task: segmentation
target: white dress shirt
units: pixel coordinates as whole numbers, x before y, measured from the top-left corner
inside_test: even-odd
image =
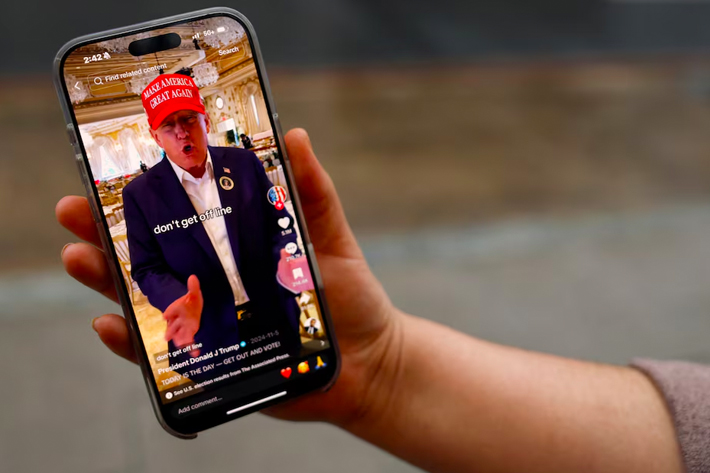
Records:
[[[240,277],[230,243],[224,216],[206,220],[202,223],[222,265],[233,292],[236,306],[242,304],[249,300]],[[174,171],[198,214],[201,214],[210,209],[221,208],[222,206],[214,176],[212,160],[208,150],[205,171],[201,178],[196,178],[168,159]]]

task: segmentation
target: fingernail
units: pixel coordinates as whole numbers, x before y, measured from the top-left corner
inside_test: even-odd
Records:
[[[74,243],[68,243],[66,244],[65,244],[61,251],[60,256],[63,255],[63,254],[67,248],[73,244]]]
[[[94,317],[91,322],[91,326],[94,331],[98,332],[95,326],[96,321],[100,318],[98,317]]]

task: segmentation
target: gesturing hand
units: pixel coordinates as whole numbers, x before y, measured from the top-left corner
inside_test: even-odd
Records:
[[[176,347],[181,348],[194,344],[194,337],[200,327],[201,315],[204,303],[199,281],[195,275],[191,275],[187,281],[188,292],[183,296],[174,301],[165,311],[163,314],[164,319],[169,323],[165,335],[165,340],[168,341],[172,340]],[[193,357],[199,356],[199,349],[190,350],[190,355]]]

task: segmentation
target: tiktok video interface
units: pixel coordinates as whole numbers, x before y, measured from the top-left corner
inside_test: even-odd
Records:
[[[326,329],[295,211],[248,35],[236,19],[214,17],[157,30],[82,46],[71,53],[64,65],[64,76],[93,180],[161,398],[166,403],[234,381],[269,372],[282,384],[327,366],[327,357],[318,353],[330,347]],[[132,54],[130,43],[163,35],[176,39],[174,48],[141,56]]]

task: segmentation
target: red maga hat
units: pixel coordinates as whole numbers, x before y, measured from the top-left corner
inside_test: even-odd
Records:
[[[191,77],[179,74],[162,74],[152,81],[141,93],[142,104],[147,115],[150,127],[155,130],[169,114],[182,110],[191,110],[203,114],[207,114],[201,99],[198,88]]]

